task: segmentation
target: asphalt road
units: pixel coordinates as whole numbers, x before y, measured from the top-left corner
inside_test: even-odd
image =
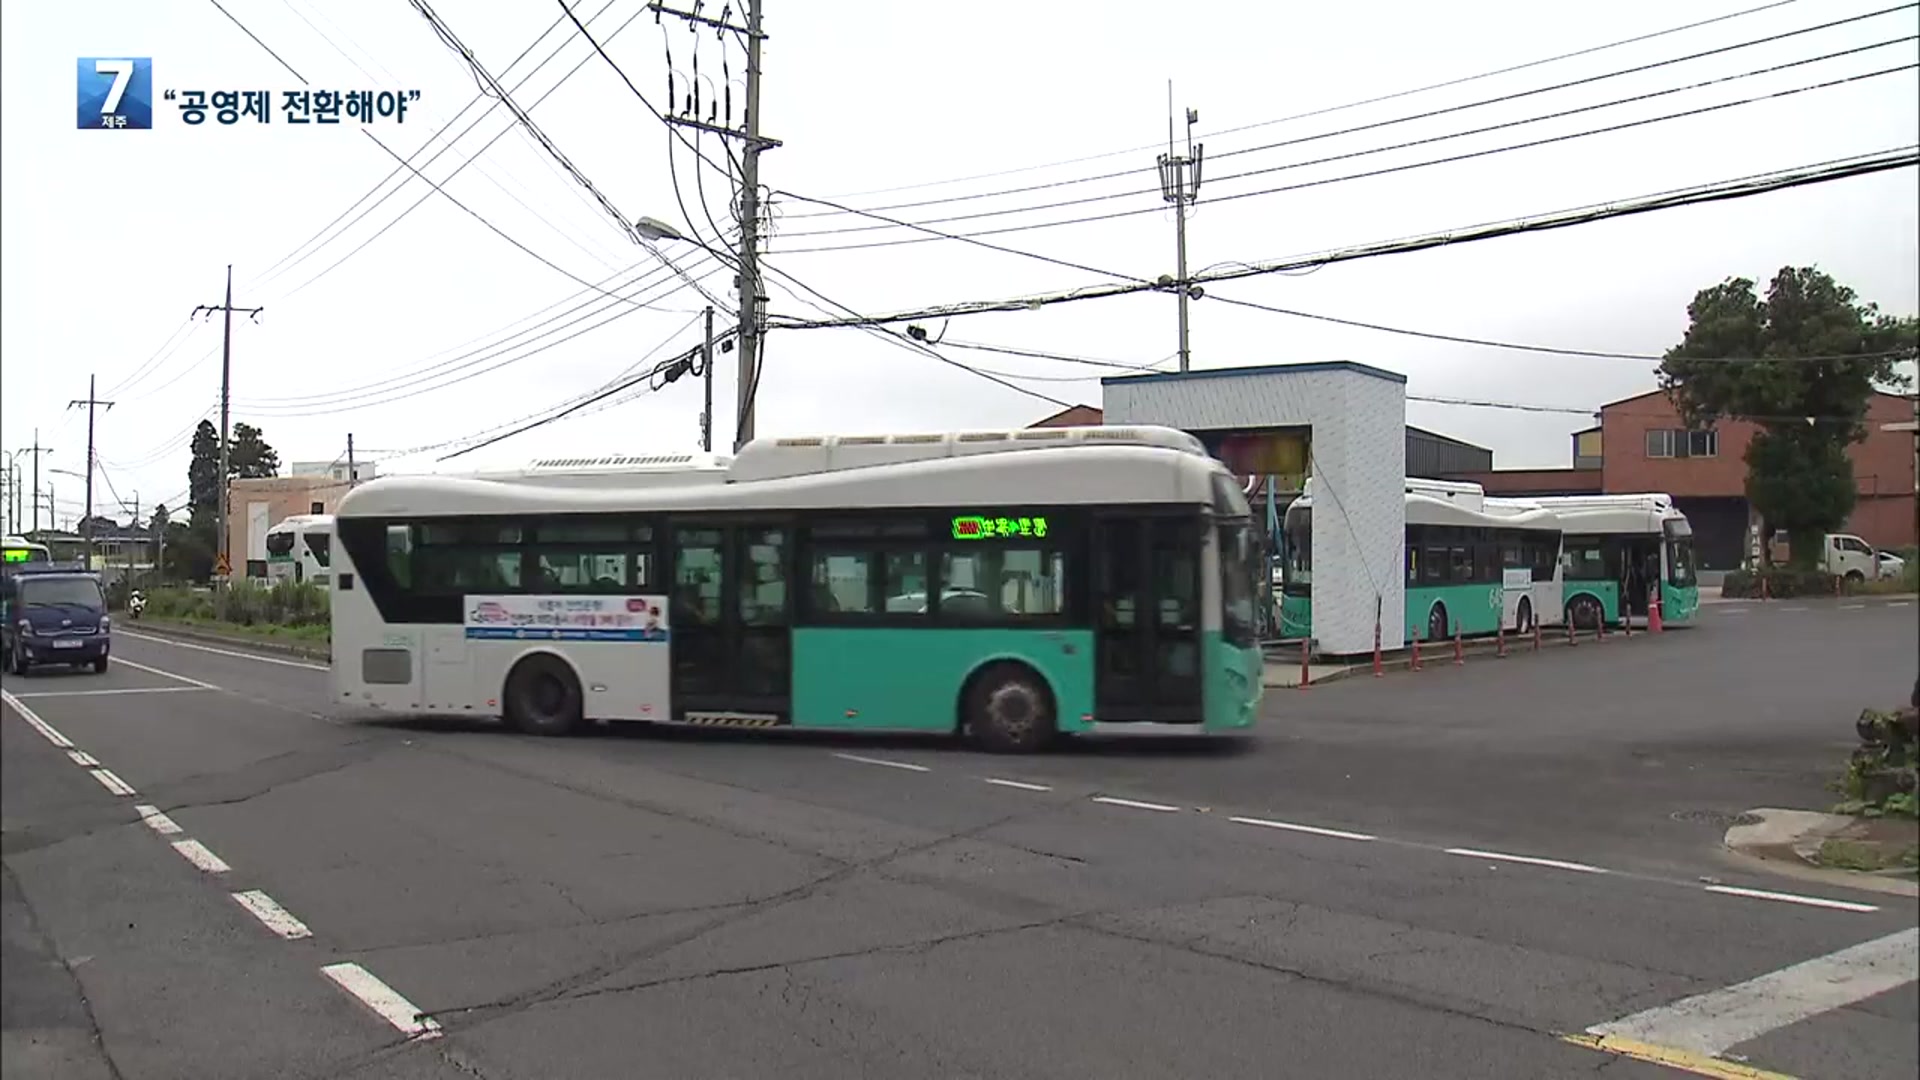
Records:
[[[112,672],[4,679],[15,699],[1,712],[0,1049],[12,1077],[1067,1077],[1658,1076],[1681,1073],[1563,1039],[1618,1020],[1610,1047],[1677,1046],[1710,1075],[1733,1060],[1795,1076],[1911,1077],[1919,1067],[1914,900],[1757,874],[1717,854],[1727,817],[1757,806],[1825,807],[1859,707],[1904,701],[1915,673],[1915,608],[1824,603],[1710,607],[1690,630],[1271,694],[1259,734],[1228,744],[1096,739],[1038,758],[984,757],[942,742],[619,729],[568,740],[524,739],[483,723],[396,723],[333,715],[315,667],[120,634]]]

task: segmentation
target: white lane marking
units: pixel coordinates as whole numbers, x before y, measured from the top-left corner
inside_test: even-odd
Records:
[[[1091,801],[1117,806],[1163,812],[1178,812],[1181,808],[1176,806],[1146,802],[1106,796],[1094,796]]]
[[[232,894],[235,901],[245,908],[271,930],[286,940],[294,940],[313,936],[309,928],[264,892],[256,889]]]
[[[999,778],[986,777],[981,779],[988,784],[1032,792],[1048,792],[1052,790],[1050,786]]]
[[[144,823],[161,835],[178,835],[183,829],[168,816],[153,805],[136,805],[136,809]]]
[[[248,660],[269,664],[329,673],[331,669],[327,666],[214,647],[122,630],[117,630],[118,635],[139,640],[153,642],[179,648]]]
[[[230,870],[230,866],[204,845],[196,840],[189,839],[173,842],[172,847],[192,864],[203,871],[210,873],[224,873]]]
[[[1370,841],[1377,839],[1374,835],[1265,819],[1242,817],[1230,817],[1230,821],[1241,824],[1347,840]]]
[[[1865,999],[1920,979],[1920,929],[1909,929],[1759,976],[1750,980],[1588,1028],[1588,1034],[1617,1037],[1716,1056],[1739,1044],[1794,1023]]]
[[[1609,872],[1603,868],[1581,863],[1474,849],[1460,848],[1446,848],[1444,853],[1467,857],[1510,862],[1586,873],[1603,874]]]
[[[1787,606],[1780,609],[1780,610],[1790,612],[1798,612],[1808,610],[1807,606]]]
[[[211,690],[221,689],[210,683],[128,659],[122,656],[116,658],[119,663],[131,668],[184,683],[193,688]]]
[[[928,767],[916,764],[874,758],[842,753],[833,753],[833,757],[852,762],[924,773],[931,771]]]
[[[1854,604],[1844,604],[1840,605],[1840,610],[1864,610],[1868,605],[1858,603]]]
[[[1910,605],[1910,601],[1898,601],[1896,602],[1889,602],[1884,606],[1891,608],[1903,608]]]
[[[24,698],[57,698],[168,693],[175,692],[196,692],[213,687],[189,686],[170,686],[164,687],[120,688],[71,691],[51,691],[31,692],[17,696]]]
[[[136,790],[109,769],[95,767],[89,773],[110,792],[117,796],[132,796],[137,794]]]
[[[75,745],[63,735],[43,720],[29,707],[11,692],[0,688],[0,698],[57,748],[72,749]]]
[[[70,749],[66,753],[74,763],[84,768],[99,768],[101,763],[85,752],[75,749]]]
[[[1732,608],[1719,613],[1723,615],[1744,615],[1749,613],[1750,609],[1746,608]]]
[[[1810,906],[1860,913],[1870,913],[1879,910],[1876,906],[1793,894],[1719,885],[1706,886],[1706,891],[1735,896],[1793,903]]]
[[[322,967],[320,971],[343,989],[354,996],[402,1033],[419,1040],[436,1039],[444,1033],[435,1019],[420,1013],[414,1005],[357,963],[337,963]]]

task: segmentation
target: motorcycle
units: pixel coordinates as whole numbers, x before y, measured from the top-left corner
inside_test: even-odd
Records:
[[[145,606],[146,600],[142,591],[134,590],[129,597],[127,606],[129,617],[136,620],[140,618]]]

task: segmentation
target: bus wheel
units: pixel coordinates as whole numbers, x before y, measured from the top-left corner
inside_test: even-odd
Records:
[[[1430,610],[1427,628],[1427,641],[1441,641],[1451,637],[1447,611],[1444,603],[1435,603]]]
[[[971,683],[964,706],[964,720],[969,733],[987,751],[999,753],[1029,753],[1044,749],[1056,736],[1053,701],[1045,685],[1030,669],[1018,664],[1001,663],[982,671]]]
[[[1532,633],[1532,625],[1533,615],[1529,598],[1523,598],[1519,603],[1516,614],[1516,632],[1523,636]]]
[[[536,654],[519,661],[508,676],[504,698],[506,719],[511,726],[525,734],[555,736],[570,733],[579,725],[583,710],[582,693],[578,681],[569,665],[551,654]]]
[[[1592,596],[1584,594],[1573,599],[1568,605],[1566,614],[1569,622],[1578,630],[1592,630],[1598,627],[1603,617],[1603,613],[1598,602]]]

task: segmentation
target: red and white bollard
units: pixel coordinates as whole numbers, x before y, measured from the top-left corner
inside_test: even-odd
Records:
[[[1566,613],[1567,645],[1571,647],[1576,647],[1578,643],[1574,613],[1571,607]]]
[[[1542,631],[1540,621],[1536,618],[1533,622],[1533,652],[1539,652],[1542,642]]]
[[[1297,689],[1304,690],[1310,688],[1310,671],[1311,639],[1303,639],[1301,645],[1300,678]]]
[[[1410,660],[1410,670],[1415,671],[1423,670],[1420,651],[1421,639],[1420,633],[1416,631],[1412,637]]]
[[[1372,663],[1372,675],[1377,678],[1384,676],[1382,662],[1381,639],[1381,628],[1378,616],[1377,615],[1374,629]]]
[[[1661,614],[1661,602],[1659,594],[1656,592],[1650,597],[1648,613],[1648,632],[1657,634],[1663,632],[1663,622]]]
[[[1459,622],[1456,618],[1454,625],[1454,666],[1462,666],[1464,662],[1463,644]]]
[[[1497,649],[1496,656],[1499,658],[1506,658],[1507,654],[1507,647],[1504,632],[1504,619],[1503,617],[1497,629]]]

